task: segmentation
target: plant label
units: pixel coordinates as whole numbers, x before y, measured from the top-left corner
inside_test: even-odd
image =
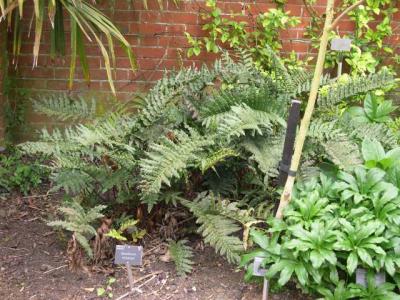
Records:
[[[254,258],[253,269],[253,275],[256,276],[264,277],[263,287],[263,289],[262,300],[268,300],[269,298],[268,293],[269,295],[269,284],[268,280],[263,276],[265,276],[267,270],[261,267],[261,266],[263,259],[262,257],[256,257]]]
[[[261,264],[263,260],[263,258],[261,257],[255,257],[253,267],[253,274],[254,276],[258,276],[263,277],[265,275],[266,271],[266,269],[261,268]]]
[[[367,287],[367,270],[360,268],[359,267],[356,271],[356,283],[362,286]],[[376,286],[379,286],[385,283],[386,281],[386,277],[384,272],[374,273],[374,279]]]
[[[127,264],[133,266],[138,266],[142,265],[143,247],[141,246],[119,245],[116,246],[115,257],[115,264]]]
[[[351,47],[352,40],[347,38],[336,38],[331,41],[331,50],[336,51],[350,51]]]

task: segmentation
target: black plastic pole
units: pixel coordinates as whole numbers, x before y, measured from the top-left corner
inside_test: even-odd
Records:
[[[279,170],[278,185],[280,186],[284,186],[287,179],[288,174],[293,154],[296,135],[296,130],[300,120],[300,113],[301,101],[297,100],[292,100],[291,107],[289,113],[286,133],[283,151],[282,158],[279,166]]]

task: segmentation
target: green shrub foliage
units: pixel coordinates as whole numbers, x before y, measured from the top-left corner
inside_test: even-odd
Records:
[[[207,192],[235,204],[239,208],[252,208],[253,218],[262,215],[267,210],[261,203],[274,192],[274,180],[281,154],[285,131],[285,122],[291,98],[301,99],[309,91],[311,76],[306,70],[286,68],[280,58],[270,49],[265,48],[272,62],[270,71],[259,71],[251,59],[251,54],[244,51],[234,58],[225,55],[210,67],[190,68],[168,73],[141,99],[135,103],[136,113],[129,107],[117,107],[84,123],[68,127],[64,130],[42,131],[40,141],[26,143],[21,147],[28,153],[44,153],[51,156],[52,178],[55,190],[64,189],[67,193],[91,198],[97,202],[111,201],[147,204],[150,209],[159,202],[165,200],[168,193],[179,191],[185,205],[198,217],[201,232],[207,241],[232,262],[237,261],[242,248],[235,234],[241,229],[228,215],[226,221],[217,218],[215,213],[201,214],[195,207],[199,203],[191,201],[201,192]],[[334,164],[343,169],[359,163],[361,155],[357,145],[368,131],[385,146],[396,143],[396,137],[392,138],[392,131],[380,123],[354,124],[343,119],[335,104],[340,101],[393,83],[394,78],[384,70],[367,77],[357,77],[339,81],[325,76],[321,81],[320,101],[311,128],[304,156],[302,175],[307,178],[321,162]],[[71,118],[76,110],[82,110],[83,115],[92,117],[96,104],[83,104],[81,99],[76,103],[64,97],[47,98],[36,103],[36,109],[53,117],[57,115],[62,119]]]
[[[43,165],[44,159],[40,157],[33,157],[29,158],[24,156],[21,152],[14,149],[10,149],[9,153],[0,154],[0,194],[15,191],[20,192],[26,195],[32,192],[33,190],[38,188],[40,184],[44,182],[48,179],[49,173],[48,169]]]
[[[264,266],[268,269],[266,276],[270,278],[276,278],[279,285],[284,285],[291,279],[295,279],[305,291],[319,293],[327,299],[399,299],[400,295],[393,293],[395,285],[400,286],[399,274],[400,260],[400,237],[398,228],[400,223],[400,188],[397,175],[400,171],[399,159],[400,147],[386,152],[378,141],[366,139],[362,144],[362,154],[365,164],[354,167],[351,171],[339,171],[336,176],[329,177],[323,174],[318,178],[298,184],[293,201],[285,212],[283,220],[269,219],[267,230],[255,229],[251,231],[250,236],[259,249],[242,256],[242,265],[248,265],[248,276],[251,276],[252,269],[249,264],[255,256],[263,257]],[[367,288],[355,284],[355,273],[357,268],[365,268],[368,272]],[[374,278],[373,272],[386,272],[387,284],[377,287]],[[336,293],[344,298],[333,298]]]

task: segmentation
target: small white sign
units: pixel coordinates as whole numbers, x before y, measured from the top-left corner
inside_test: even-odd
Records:
[[[258,276],[262,277],[265,276],[266,270],[266,269],[261,268],[262,261],[265,259],[261,257],[255,257],[253,267],[253,274],[254,276]]]
[[[336,38],[331,41],[331,50],[338,51],[350,51],[352,42],[352,40],[347,38]]]

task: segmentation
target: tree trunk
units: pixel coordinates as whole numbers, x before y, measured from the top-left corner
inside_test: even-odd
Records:
[[[322,36],[316,65],[310,93],[303,119],[302,119],[295,146],[294,153],[292,158],[290,171],[282,194],[277,212],[276,217],[280,219],[283,217],[283,210],[289,203],[291,199],[295,178],[295,174],[298,169],[305,140],[307,135],[312,115],[315,105],[319,89],[321,77],[323,72],[324,65],[328,43],[329,32],[331,31],[334,14],[334,0],[328,0],[326,10],[326,18]]]

